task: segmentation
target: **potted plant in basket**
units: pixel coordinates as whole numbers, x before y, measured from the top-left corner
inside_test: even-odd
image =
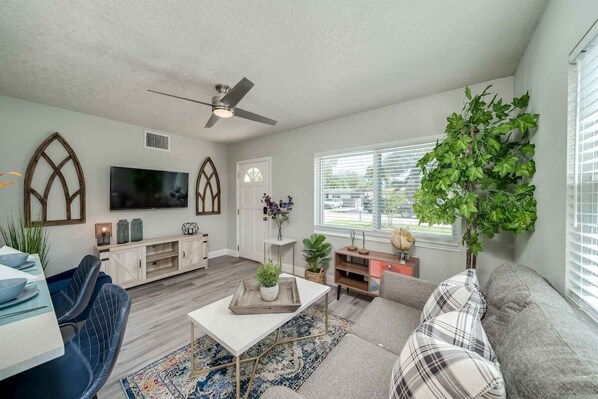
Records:
[[[326,269],[328,266],[331,258],[327,256],[330,254],[332,247],[330,243],[325,242],[327,236],[320,234],[314,233],[310,237],[303,239],[304,249],[302,250],[304,258],[308,264],[305,270],[305,279],[323,284],[326,284]]]
[[[271,259],[269,261],[260,265],[257,270],[256,274],[256,278],[260,285],[260,292],[261,298],[265,301],[274,301],[278,297],[279,291],[279,276],[282,270],[280,265],[275,264]]]

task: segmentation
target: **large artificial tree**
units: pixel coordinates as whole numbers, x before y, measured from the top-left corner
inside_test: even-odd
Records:
[[[517,235],[533,229],[537,216],[534,195],[535,186],[529,183],[537,168],[533,159],[535,146],[530,143],[530,129],[536,128],[539,115],[525,112],[529,101],[528,93],[507,103],[490,94],[489,86],[480,94],[473,96],[469,87],[465,91],[466,101],[461,113],[454,113],[448,117],[444,138],[436,144],[435,148],[421,158],[417,164],[422,171],[421,189],[415,194],[414,211],[421,223],[436,224],[454,224],[460,217],[464,224],[463,244],[466,248],[466,268],[475,268],[477,256],[484,248],[484,237],[492,238],[502,230]]]

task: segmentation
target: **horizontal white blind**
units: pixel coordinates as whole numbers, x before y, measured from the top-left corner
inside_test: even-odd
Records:
[[[454,239],[455,227],[451,225],[434,226],[420,225],[413,211],[414,194],[419,189],[421,181],[421,172],[416,166],[417,161],[435,146],[434,141],[421,144],[397,146],[373,150],[356,151],[315,157],[316,200],[315,200],[316,226],[327,228],[353,229],[380,232],[389,231],[398,227],[409,227],[416,235]]]
[[[567,202],[568,223],[567,230],[567,295],[591,316],[598,320],[598,51],[597,40],[593,40],[572,64],[569,88],[569,112]]]

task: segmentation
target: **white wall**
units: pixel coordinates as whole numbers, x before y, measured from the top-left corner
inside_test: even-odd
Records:
[[[231,145],[228,149],[228,191],[234,194],[236,181],[235,173],[237,161],[267,156],[272,156],[273,164],[273,197],[277,199],[287,195],[293,195],[296,204],[288,224],[284,228],[284,235],[301,239],[314,232],[314,153],[333,150],[435,135],[443,133],[447,116],[462,109],[464,96],[463,88],[393,105],[269,136]],[[412,253],[421,259],[420,277],[438,282],[463,269],[465,264],[465,255],[463,250],[452,251],[424,248],[420,246]],[[512,259],[512,238],[502,237],[487,245],[487,250],[479,257],[478,266],[481,281],[485,281],[492,269],[503,261]],[[508,77],[472,86],[474,92],[479,92],[488,84],[508,102],[512,97],[513,78]],[[228,248],[236,249],[236,198],[230,194],[228,202]],[[370,249],[391,252],[390,243],[371,243],[367,244]],[[328,236],[330,241],[336,249],[348,244],[348,239]],[[296,265],[304,266],[299,250],[296,255]],[[286,253],[285,263],[291,263],[290,253]],[[298,249],[303,247],[299,242]]]
[[[568,55],[598,18],[598,0],[559,1],[553,0],[548,5],[526,50],[514,77],[514,93],[519,95],[529,90],[531,97],[529,111],[540,114],[539,127],[533,139],[536,146],[537,171],[533,181],[537,188],[538,216],[535,232],[517,239],[515,245],[515,258],[519,262],[533,267],[553,284],[560,292],[564,292],[565,284],[566,173]]]
[[[58,131],[69,143],[76,153],[82,166],[86,181],[87,219],[86,224],[50,227],[51,261],[46,273],[51,275],[75,266],[85,254],[92,253],[95,242],[94,233],[94,223],[111,221],[115,232],[117,219],[140,218],[144,221],[144,238],[179,234],[183,222],[194,221],[199,224],[201,231],[209,234],[210,251],[226,249],[226,209],[221,215],[195,216],[195,197],[192,193],[199,168],[206,156],[212,157],[220,175],[223,194],[223,208],[226,203],[227,171],[226,146],[171,134],[171,152],[143,149],[143,128],[137,126],[12,98],[0,96],[0,171],[16,170],[24,173],[31,157],[36,149],[51,133]],[[184,209],[129,211],[109,212],[109,169],[113,165],[188,172],[190,193],[189,207]],[[23,179],[17,179],[16,184],[0,190],[0,220],[12,210],[23,209]]]

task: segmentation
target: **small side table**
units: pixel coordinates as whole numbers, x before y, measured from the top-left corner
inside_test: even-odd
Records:
[[[281,240],[275,239],[270,239],[264,240],[264,264],[266,261],[266,245],[269,244],[271,248],[271,246],[278,246],[278,263],[282,265],[281,260],[281,247],[288,245],[292,245],[292,274],[295,275],[294,271],[295,261],[295,249],[296,239],[284,238]]]

